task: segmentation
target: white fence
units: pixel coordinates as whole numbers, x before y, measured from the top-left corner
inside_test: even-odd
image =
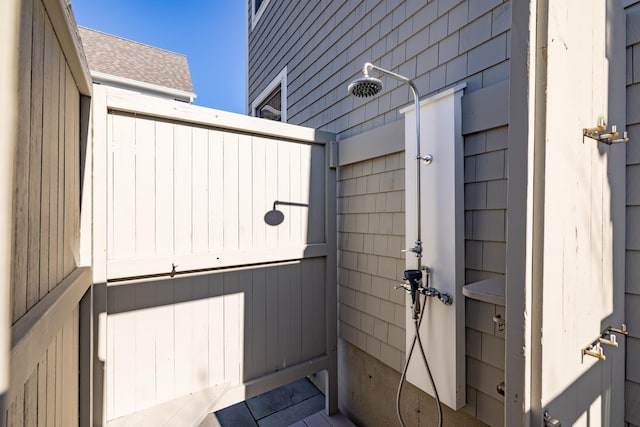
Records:
[[[99,333],[98,348],[103,348],[105,395],[101,403],[106,421],[132,414],[202,390],[222,390],[199,410],[199,417],[212,410],[321,370],[328,370],[328,411],[334,409],[336,319],[334,172],[328,167],[331,136],[308,129],[97,87],[94,96],[94,129],[104,127],[106,137],[94,144],[97,185],[95,191],[96,207],[96,230],[103,222],[108,233],[94,238],[95,282],[107,284],[106,300],[97,302]],[[285,215],[280,225],[267,225],[264,215],[275,207]]]

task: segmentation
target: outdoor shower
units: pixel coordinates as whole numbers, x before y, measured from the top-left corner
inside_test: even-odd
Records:
[[[416,117],[416,160],[417,234],[414,246],[402,252],[414,252],[416,259],[416,268],[405,270],[403,278],[405,282],[397,287],[404,289],[410,294],[411,300],[412,319],[414,320],[415,330],[414,338],[410,347],[397,391],[396,404],[397,415],[401,425],[405,426],[400,409],[400,400],[402,388],[406,378],[407,372],[416,342],[417,342],[433,389],[438,408],[439,426],[442,426],[442,411],[440,399],[422,343],[419,332],[424,312],[421,308],[420,297],[436,297],[445,304],[450,306],[453,302],[453,298],[448,294],[431,287],[429,282],[430,274],[428,267],[422,265],[421,207],[421,163],[430,164],[433,159],[431,155],[420,155],[420,111],[419,96],[417,88],[411,79],[384,69],[369,63],[365,63],[363,69],[363,75],[348,85],[348,93],[358,97],[369,97],[375,95],[383,89],[382,81],[369,75],[370,71],[374,70],[400,81],[407,83],[410,87],[414,97]],[[423,276],[426,276],[426,286],[423,285]]]

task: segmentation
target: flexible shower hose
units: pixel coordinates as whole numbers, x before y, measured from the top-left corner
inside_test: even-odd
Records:
[[[438,409],[438,426],[442,427],[443,423],[443,417],[441,404],[438,393],[426,356],[419,333],[419,328],[421,324],[425,310],[423,309],[420,314],[419,319],[414,320],[415,332],[408,356],[403,369],[397,392],[396,401],[396,406],[397,416],[402,427],[406,427],[400,409],[400,399],[403,386],[405,381],[408,367],[417,341],[422,355],[422,356],[434,393]],[[417,295],[417,299],[421,296]],[[426,304],[426,296],[424,298]]]

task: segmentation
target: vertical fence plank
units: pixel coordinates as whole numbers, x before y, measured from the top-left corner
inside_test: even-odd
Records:
[[[56,379],[56,366],[57,340],[55,336],[51,341],[48,348],[46,358],[46,382],[47,386],[46,393],[46,409],[43,411],[46,412],[46,422],[42,425],[51,426],[55,426],[56,398]]]
[[[238,199],[239,201],[238,166],[239,156],[238,152],[239,140],[238,135],[234,134],[224,134],[224,150],[223,154],[224,158],[223,191],[223,202],[224,228],[223,232],[224,238],[224,250],[232,251],[238,249],[239,245],[239,233],[238,226],[239,212]]]
[[[253,378],[255,370],[252,357],[253,349],[253,336],[255,333],[253,326],[253,297],[252,272],[248,270],[243,270],[238,272],[238,290],[237,297],[239,301],[240,312],[238,313],[240,326],[240,334],[241,350],[239,356],[241,371],[241,380],[245,381]]]
[[[277,196],[278,200],[286,202],[291,202],[290,185],[290,148],[289,144],[280,141],[277,146]],[[277,227],[278,231],[278,243],[290,243],[291,239],[291,206],[286,205],[282,205],[278,208],[284,213],[284,221],[281,225]]]
[[[297,363],[301,361],[301,344],[301,325],[303,321],[302,304],[301,305],[302,299],[301,294],[303,290],[301,283],[301,268],[300,263],[296,263],[289,266],[290,278],[290,319],[289,321],[291,326],[290,331],[289,346],[292,363]]]
[[[59,62],[59,83],[58,110],[58,161],[57,197],[57,248],[56,283],[60,283],[65,276],[64,266],[65,238],[65,177],[66,160],[65,155],[65,136],[66,128],[65,124],[66,116],[64,113],[66,111],[67,85],[67,81],[68,77],[66,71],[67,66],[63,56]]]
[[[277,294],[278,298],[278,321],[277,325],[278,337],[278,361],[281,367],[286,367],[291,365],[291,359],[288,357],[291,352],[289,337],[291,333],[290,315],[291,307],[291,293],[290,295],[291,284],[290,265],[278,266]]]
[[[48,374],[47,363],[47,357],[48,351],[45,351],[40,361],[37,366],[37,413],[36,426],[46,426],[47,420],[47,397],[48,387],[47,378]]]
[[[108,211],[106,217],[107,228],[106,233],[107,243],[106,241],[107,260],[114,259],[115,255],[115,249],[114,245],[115,235],[115,215],[114,210],[116,205],[114,199],[114,170],[117,159],[116,154],[117,149],[115,131],[114,126],[118,123],[113,114],[107,114],[106,120],[107,130],[107,137],[106,141],[107,147],[106,175],[107,205],[106,207]]]
[[[40,280],[40,216],[42,157],[42,131],[43,97],[44,59],[44,30],[45,12],[41,2],[35,1],[33,9],[33,25],[32,32],[33,42],[31,67],[31,127],[29,143],[29,182],[28,237],[27,306],[27,308],[32,307],[40,298],[39,286]]]
[[[135,182],[130,184],[135,185],[135,257],[155,255],[155,231],[156,227],[155,202],[155,131],[154,121],[143,118],[135,118]]]
[[[18,123],[17,136],[18,140],[16,158],[14,196],[14,216],[15,220],[12,279],[12,321],[14,322],[26,311],[28,242],[29,172],[29,146],[31,127],[31,77],[29,73],[19,73],[18,78]],[[33,11],[32,0],[23,0],[21,4],[21,13],[19,66],[21,70],[30,70],[32,53],[32,19]]]
[[[265,146],[265,200],[268,205],[268,209],[272,209],[275,201],[279,200],[278,187],[278,142],[273,140],[263,139],[262,141]],[[265,231],[266,235],[266,240],[271,245],[279,243],[278,237],[279,235],[279,226],[271,226],[267,226]],[[280,209],[279,205],[277,208]]]
[[[278,324],[280,307],[279,306],[279,280],[278,273],[279,267],[273,266],[266,268],[266,356],[266,367],[268,372],[273,372],[282,367],[279,357],[279,322]]]
[[[38,400],[38,378],[37,369],[35,369],[28,379],[24,386],[24,423],[25,427],[35,427],[37,424]]]
[[[129,379],[130,384],[134,386],[135,394],[135,409],[140,410],[152,406],[156,401],[156,367],[155,324],[160,320],[158,311],[154,307],[156,300],[155,292],[157,283],[145,282],[134,285],[136,306],[134,330],[135,351],[133,356],[135,360],[135,377]]]
[[[155,186],[155,217],[156,227],[155,231],[156,249],[157,256],[169,256],[173,255],[174,217],[173,213],[174,193],[174,178],[173,155],[174,148],[173,135],[173,126],[167,122],[156,121],[155,126],[155,177],[156,181]]]
[[[301,211],[300,226],[301,239],[305,243],[310,242],[309,228],[311,211],[310,200],[310,193],[312,188],[311,175],[311,164],[312,146],[308,145],[300,145],[300,170],[299,174],[301,204],[302,203],[309,205],[309,206]],[[312,185],[316,185],[315,181]]]
[[[193,288],[192,301],[189,305],[191,308],[193,323],[191,330],[192,337],[192,390],[200,390],[208,387],[209,381],[209,371],[208,341],[209,317],[209,306],[207,298],[209,293],[208,280],[206,276],[196,276],[192,278]]]
[[[208,253],[208,240],[209,234],[208,227],[209,209],[208,204],[209,200],[208,191],[208,186],[209,182],[208,175],[208,133],[206,129],[197,127],[192,129],[192,139],[193,143],[192,156],[192,241],[191,253]]]
[[[120,259],[135,256],[135,219],[136,195],[132,185],[135,181],[135,122],[133,118],[121,115],[112,115],[112,143],[113,157],[111,182],[113,186],[113,227],[115,231],[112,236],[113,258]]]
[[[54,426],[62,426],[62,401],[64,400],[63,391],[64,378],[63,371],[63,361],[64,355],[63,350],[64,346],[63,339],[63,331],[61,328],[58,332],[55,338],[56,343],[55,366],[54,370],[56,374],[55,387],[55,415]]]
[[[316,300],[314,297],[314,290],[311,286],[315,285],[313,274],[312,261],[308,260],[302,260],[300,268],[301,286],[302,288],[300,297],[302,313],[304,313],[304,320],[301,324],[301,360],[308,360],[314,356],[313,347],[314,336],[316,333],[316,320],[312,316]]]
[[[223,277],[223,273],[217,273],[208,276],[209,295],[208,302],[209,326],[208,337],[209,377],[209,386],[213,386],[221,384],[225,382],[225,360],[224,343],[225,335],[223,290],[224,286]]]
[[[193,336],[191,332],[193,325],[193,321],[191,308],[187,302],[191,300],[193,295],[193,287],[192,278],[188,277],[175,279],[175,338],[175,389],[178,396],[184,395],[192,391],[192,370],[193,362],[192,358]]]
[[[300,163],[301,157],[301,144],[295,144],[291,143],[289,154],[290,180],[289,184],[290,188],[290,197],[292,202],[297,203],[303,203],[301,192],[301,167]],[[298,244],[305,243],[306,239],[306,236],[303,237],[301,227],[302,221],[301,219],[303,215],[307,215],[308,208],[299,206],[291,207],[291,217],[290,221],[291,239],[293,243]]]
[[[77,238],[78,229],[77,225],[77,205],[78,201],[76,180],[78,147],[78,131],[77,127],[79,111],[79,105],[77,88],[73,79],[69,66],[65,64],[65,84],[66,88],[64,113],[65,117],[65,127],[64,150],[65,161],[64,176],[64,269],[63,276],[67,276],[72,271],[76,264]]]
[[[80,316],[79,305],[74,308],[72,316],[71,332],[72,336],[72,344],[67,350],[67,354],[65,357],[71,358],[71,367],[68,380],[70,387],[70,398],[68,398],[70,423],[66,425],[73,427],[77,427],[79,420],[79,322]]]
[[[259,268],[252,271],[252,291],[253,295],[252,302],[252,315],[251,334],[252,338],[251,357],[251,361],[252,370],[249,374],[251,379],[267,373],[266,364],[266,356],[267,350],[266,346],[267,332],[267,321],[266,317],[267,309],[266,273],[265,268]],[[249,354],[246,350],[244,354]]]
[[[114,314],[110,315],[111,320],[108,334],[113,334],[113,355],[110,361],[113,378],[113,389],[110,397],[113,401],[113,410],[110,419],[133,412],[135,408],[136,399],[134,381],[136,374],[135,352],[136,348],[135,323],[136,315],[135,310],[135,291],[129,286],[117,286],[109,293],[114,295],[109,308],[113,307]]]
[[[42,132],[41,171],[40,179],[41,183],[40,220],[40,263],[39,270],[40,274],[39,293],[41,297],[47,294],[50,288],[55,286],[55,282],[49,278],[49,265],[51,256],[50,251],[50,220],[49,215],[52,194],[55,198],[55,193],[50,193],[51,171],[51,160],[53,148],[53,143],[57,138],[57,128],[54,128],[52,118],[57,116],[57,104],[53,105],[53,93],[58,87],[58,82],[50,71],[55,63],[57,66],[56,57],[57,40],[49,19],[45,19],[44,26],[44,67],[46,71],[44,75]],[[57,144],[55,146],[57,159]]]
[[[73,357],[72,353],[73,345],[73,315],[70,315],[64,322],[61,332],[62,336],[61,356],[62,360],[61,378],[62,388],[62,394],[58,395],[58,399],[60,403],[59,407],[61,411],[61,425],[67,426],[71,426],[73,422],[72,410],[72,406],[71,402],[74,398],[71,383],[74,378],[73,365]]]
[[[182,255],[191,253],[192,243],[192,179],[191,175],[192,165],[192,132],[190,127],[177,124],[174,128],[174,228],[175,235],[174,239],[174,253]]]
[[[240,135],[238,142],[238,161],[237,165],[238,175],[238,204],[239,208],[238,215],[238,247],[241,249],[251,249],[253,241],[253,216],[260,213],[254,210],[252,193],[253,173],[253,168],[252,137],[245,135]]]
[[[106,340],[105,377],[105,410],[106,414],[105,419],[110,419],[114,417],[115,411],[115,385],[116,379],[115,372],[116,336],[115,330],[116,318],[107,311],[114,308],[116,296],[114,292],[107,288],[106,297],[107,300],[106,305],[107,312],[106,321]]]
[[[57,252],[58,244],[58,200],[59,186],[58,179],[60,166],[58,157],[59,131],[58,111],[59,107],[60,88],[61,84],[60,79],[60,62],[61,54],[60,47],[54,43],[54,46],[45,48],[45,53],[50,58],[47,62],[47,74],[51,79],[51,84],[48,94],[48,104],[46,110],[49,118],[48,139],[49,150],[48,157],[42,160],[49,162],[49,179],[48,183],[49,203],[49,210],[44,216],[48,222],[49,235],[48,262],[49,266],[48,277],[48,290],[53,289],[59,282],[57,272],[58,258],[63,256]],[[55,41],[55,34],[50,34],[48,37]]]
[[[156,390],[156,399],[161,402],[177,397],[175,390],[175,373],[174,369],[175,359],[175,353],[174,338],[175,334],[174,315],[175,308],[174,303],[175,299],[174,294],[175,280],[167,280],[154,283],[156,303],[155,340]]]
[[[252,222],[253,234],[252,239],[253,241],[252,248],[263,248],[267,245],[266,234],[266,224],[264,220],[264,216],[272,207],[272,200],[270,204],[266,199],[266,160],[265,140],[254,136],[252,139],[253,150],[251,166],[252,172],[252,190],[251,194],[253,209],[253,215]]]
[[[20,427],[24,426],[24,409],[25,397],[24,388],[22,388],[16,392],[16,395],[7,412],[7,426],[16,427]]]
[[[208,204],[209,208],[209,237],[208,241],[209,247],[209,251],[213,253],[220,252],[224,249],[224,214],[225,210],[223,193],[225,168],[224,157],[224,146],[223,133],[219,131],[209,130],[208,135],[208,162],[209,180],[208,182],[209,194]]]
[[[309,261],[312,265],[313,272],[310,280],[308,284],[305,288],[311,293],[314,301],[309,314],[309,320],[314,326],[314,339],[313,352],[314,356],[326,353],[326,302],[326,294],[327,280],[325,268],[326,258],[314,258]]]
[[[193,128],[192,173],[192,242],[191,253],[208,253],[208,240],[209,234],[208,227],[209,209],[208,204],[209,200],[208,191],[208,186],[209,182],[208,175],[208,133],[206,129],[202,128]]]
[[[238,272],[231,271],[223,274],[223,278],[224,282],[223,289],[224,294],[223,298],[224,304],[224,350],[225,372],[225,381],[231,384],[238,384],[241,380],[241,367],[242,359],[241,344],[243,335],[242,322],[242,313],[243,309],[242,298],[238,295],[239,287],[239,281]]]
[[[69,264],[69,268],[65,276],[71,273],[79,263],[80,257],[80,95],[78,88],[72,75],[70,73],[70,79],[73,83],[71,91],[72,107],[68,113],[72,119],[72,144],[71,148],[72,152],[71,171],[72,177],[71,206],[72,210],[71,225],[70,242],[72,257]]]

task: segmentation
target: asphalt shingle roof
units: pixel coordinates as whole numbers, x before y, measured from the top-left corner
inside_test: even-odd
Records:
[[[133,80],[188,92],[194,92],[187,60],[185,55],[165,50],[84,27],[78,27],[87,60],[90,70]]]

